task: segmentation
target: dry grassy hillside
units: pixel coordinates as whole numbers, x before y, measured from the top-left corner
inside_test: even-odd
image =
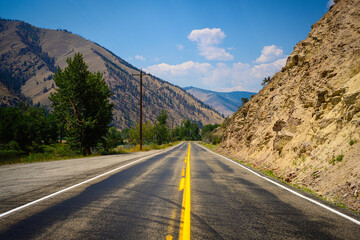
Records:
[[[0,20],[0,80],[7,89],[0,88],[1,105],[11,105],[18,101],[22,94],[36,103],[49,106],[48,97],[55,87],[53,79],[54,73],[58,67],[63,68],[67,66],[66,59],[78,52],[82,53],[90,71],[94,72],[101,71],[113,94],[111,100],[114,104],[114,124],[119,128],[129,127],[137,121],[139,109],[139,80],[133,77],[132,73],[139,73],[138,69],[97,44],[65,31],[50,30],[37,28],[23,22],[15,21]],[[203,124],[218,123],[223,120],[222,116],[181,89],[153,76],[147,76],[144,80],[144,119],[154,122],[159,112],[163,109],[167,110],[172,119],[179,125],[182,119],[189,119]],[[10,98],[9,92],[13,93],[14,98]]]
[[[219,150],[251,164],[259,168],[271,170],[288,182],[308,187],[315,192],[333,201],[345,204],[350,208],[360,211],[360,30],[360,0],[339,0],[330,9],[312,28],[306,39],[297,44],[288,59],[285,67],[273,77],[270,83],[265,87],[239,111],[233,115],[224,133],[224,138]]]

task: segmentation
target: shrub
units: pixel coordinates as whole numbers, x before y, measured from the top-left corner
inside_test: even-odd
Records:
[[[334,165],[336,162],[341,162],[343,159],[344,155],[342,154],[338,155],[335,159],[335,157],[330,160],[329,159],[329,163]]]
[[[357,144],[357,140],[355,139],[351,139],[349,143],[350,145],[351,146],[355,144],[356,142]]]

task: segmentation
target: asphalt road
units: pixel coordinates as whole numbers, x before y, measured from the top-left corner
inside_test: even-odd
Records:
[[[189,165],[184,161],[188,152],[188,143],[183,143],[170,150],[159,153],[146,159],[137,158],[122,162],[119,169],[32,205],[6,215],[0,218],[0,239],[179,239],[179,235],[184,234],[186,218],[182,217],[186,213],[184,191],[188,193],[191,205],[190,232],[192,239],[360,239],[360,225],[290,192],[256,175],[244,168],[203,148],[195,143],[191,143]],[[33,201],[35,197],[40,198],[59,190],[59,183],[52,183],[41,192],[34,194],[25,193],[21,201],[5,200],[12,209],[17,204]],[[360,216],[341,209],[336,210],[347,214],[359,222]],[[179,188],[182,178],[190,184],[182,184],[186,189]],[[190,167],[189,177],[185,172]]]

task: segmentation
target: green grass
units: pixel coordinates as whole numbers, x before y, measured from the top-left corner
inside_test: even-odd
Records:
[[[261,170],[261,172],[262,172],[268,176],[272,177],[273,178],[281,180],[280,179],[280,178],[273,173],[272,170]]]
[[[0,165],[5,164],[12,163],[17,161],[24,156],[25,156],[25,152],[16,150],[0,150]]]
[[[115,154],[122,154],[135,152],[139,152],[140,150],[140,146],[138,145],[134,146],[129,148],[129,147],[120,146],[110,151],[101,153],[102,155]],[[177,142],[164,144],[160,145],[152,143],[148,145],[143,145],[142,150],[143,151],[158,150],[167,148],[179,144],[177,143],[181,143],[178,140]]]
[[[217,145],[205,143],[206,142],[199,142],[199,144],[205,147],[211,149],[209,150],[214,150],[218,145],[217,143]]]
[[[99,153],[88,156],[84,156],[80,154],[78,154],[71,150],[69,145],[57,143],[58,144],[44,145],[40,146],[43,152],[37,153],[30,153],[27,155],[24,151],[8,150],[0,150],[0,165],[20,163],[27,163],[48,161],[61,160],[71,159],[76,158],[80,158],[91,157],[103,155],[122,154],[134,152],[139,152],[139,145],[129,148],[119,147],[115,149],[108,151],[102,151]],[[156,149],[164,149],[168,147],[173,146],[180,142],[175,142],[161,145],[153,144],[143,146],[143,151],[148,151]]]
[[[21,163],[30,163],[35,162],[50,161],[64,159],[79,158],[84,156],[74,153],[67,144],[63,144],[57,143],[58,144],[44,145],[40,146],[40,149],[42,149],[42,152],[36,153],[32,153],[26,154],[25,152],[12,150],[0,150],[0,165],[8,164]]]

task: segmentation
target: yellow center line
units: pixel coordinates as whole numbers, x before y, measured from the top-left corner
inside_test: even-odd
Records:
[[[179,187],[179,191],[182,191],[184,189],[185,179],[186,178],[181,178],[180,184]]]
[[[172,212],[170,224],[168,228],[168,235],[166,236],[166,240],[172,240],[173,238],[172,233],[173,235],[174,230],[175,220],[177,214],[177,210],[175,209],[173,209]]]
[[[179,187],[179,191],[183,191],[182,209],[181,216],[179,235],[179,239],[184,240],[190,240],[190,215],[191,210],[190,189],[190,150],[191,146],[189,142],[187,154],[185,158],[185,166],[182,170],[181,176],[182,176]],[[168,232],[165,240],[172,240],[173,236],[175,221],[177,210],[173,208],[170,224],[168,228]]]
[[[186,164],[185,183],[183,196],[182,209],[181,219],[180,230],[179,239],[182,240],[190,240],[191,212],[191,197],[190,176],[190,150],[191,146],[189,142],[189,145],[186,160]]]

